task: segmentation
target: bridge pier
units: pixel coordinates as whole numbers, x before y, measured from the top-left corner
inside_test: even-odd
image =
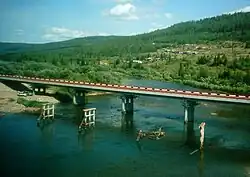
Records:
[[[136,98],[136,96],[130,95],[124,95],[120,97],[122,101],[122,107],[121,109],[122,113],[129,114],[133,114],[134,108],[134,103],[133,105],[134,101],[134,98]]]
[[[81,90],[75,90],[75,92],[73,96],[73,104],[75,105],[84,106],[86,103],[86,99],[85,98],[86,92]]]
[[[193,122],[194,122],[194,116],[195,106],[199,105],[198,104],[196,101],[190,100],[184,100],[183,107],[184,105],[184,123]]]

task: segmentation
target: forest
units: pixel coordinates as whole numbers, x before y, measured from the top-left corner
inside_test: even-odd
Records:
[[[0,43],[0,74],[14,74],[26,76],[33,76],[49,78],[60,78],[96,82],[115,83],[119,83],[125,78],[150,79],[165,81],[179,82],[206,89],[245,94],[249,94],[250,78],[250,13],[236,13],[234,14],[222,15],[210,18],[176,24],[168,28],[133,36],[97,36],[74,39],[66,41],[43,44],[28,44]],[[192,50],[193,54],[186,54]]]

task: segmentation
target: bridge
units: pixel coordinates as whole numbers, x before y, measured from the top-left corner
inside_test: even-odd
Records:
[[[60,79],[50,79],[44,78],[30,77],[11,75],[0,75],[0,81],[2,82],[6,81],[15,82],[26,83],[30,84],[39,85],[38,91],[41,89],[45,92],[45,86],[55,86],[72,88],[76,90],[73,100],[74,104],[80,104],[84,100],[86,91],[94,91],[113,92],[122,94],[121,98],[122,100],[122,111],[128,113],[133,113],[133,99],[138,95],[154,96],[171,98],[180,99],[184,100],[184,112],[185,122],[190,122],[194,121],[194,106],[198,105],[198,101],[218,102],[225,103],[246,104],[250,104],[250,95],[243,95],[223,94],[206,92],[202,92],[183,90],[176,90],[164,88],[154,88],[123,85],[119,85],[98,83],[92,83],[81,81],[72,81]],[[40,88],[42,84],[44,87]]]

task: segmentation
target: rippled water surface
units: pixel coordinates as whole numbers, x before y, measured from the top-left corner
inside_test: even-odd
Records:
[[[181,176],[212,176],[216,177],[223,176],[250,176],[250,116],[241,110],[249,109],[241,106],[205,103],[201,103],[196,109],[195,116],[194,133],[187,133],[183,124],[183,108],[180,100],[140,96],[135,101],[134,126],[124,125],[125,119],[131,119],[131,117],[123,118],[120,112],[121,102],[118,95],[90,96],[86,107],[93,107],[97,108],[96,128],[85,135],[78,135],[77,128],[77,108],[70,104],[56,104],[56,121],[42,129],[36,126],[36,117],[31,115],[17,114],[8,114],[0,120],[0,152],[1,166],[0,177],[14,176],[21,177],[31,176],[42,177],[78,177],[82,176],[129,177],[142,176],[146,177]],[[167,136],[157,141],[153,140],[143,139],[139,144],[135,142],[135,134],[138,129],[150,130],[161,126],[166,130]],[[188,89],[192,88],[176,84],[148,81],[126,81],[131,84],[146,86]],[[205,149],[203,153],[198,152],[190,155],[192,151],[198,148],[199,133],[198,125],[202,120],[207,122],[205,133]],[[232,112],[238,111],[238,114],[232,114]],[[220,114],[215,117],[215,113]]]

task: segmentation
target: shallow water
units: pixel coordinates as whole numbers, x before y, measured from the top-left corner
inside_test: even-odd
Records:
[[[119,95],[105,95],[99,96],[89,97],[87,107],[93,107],[97,108],[96,128],[85,135],[78,135],[77,128],[77,108],[70,104],[60,104],[56,105],[56,121],[43,129],[36,127],[36,117],[31,115],[17,114],[8,114],[0,120],[0,142],[1,144],[0,153],[2,168],[0,175],[4,177],[15,176],[35,176],[39,177],[46,176],[58,177],[99,176],[111,177],[126,176],[130,177],[139,176],[149,177],[178,176],[245,176],[250,173],[250,122],[248,117],[242,117],[240,113],[238,117],[225,117],[211,116],[211,112],[217,112],[222,110],[227,112],[233,109],[231,105],[215,104],[202,104],[196,108],[195,116],[194,133],[192,138],[192,132],[187,135],[183,122],[183,108],[180,100],[150,97],[138,97],[135,101],[135,112],[133,118],[134,122],[133,127],[125,126],[124,119],[120,112],[120,104]],[[138,129],[149,130],[162,126],[167,133],[167,136],[157,141],[144,139],[138,144],[135,140],[135,134]],[[192,155],[188,154],[198,147],[199,134],[198,125],[201,121],[206,121],[207,125],[205,131],[205,149],[203,153],[198,152]],[[148,81],[129,81],[131,84],[147,86],[179,88],[186,89],[193,89],[182,85]]]

